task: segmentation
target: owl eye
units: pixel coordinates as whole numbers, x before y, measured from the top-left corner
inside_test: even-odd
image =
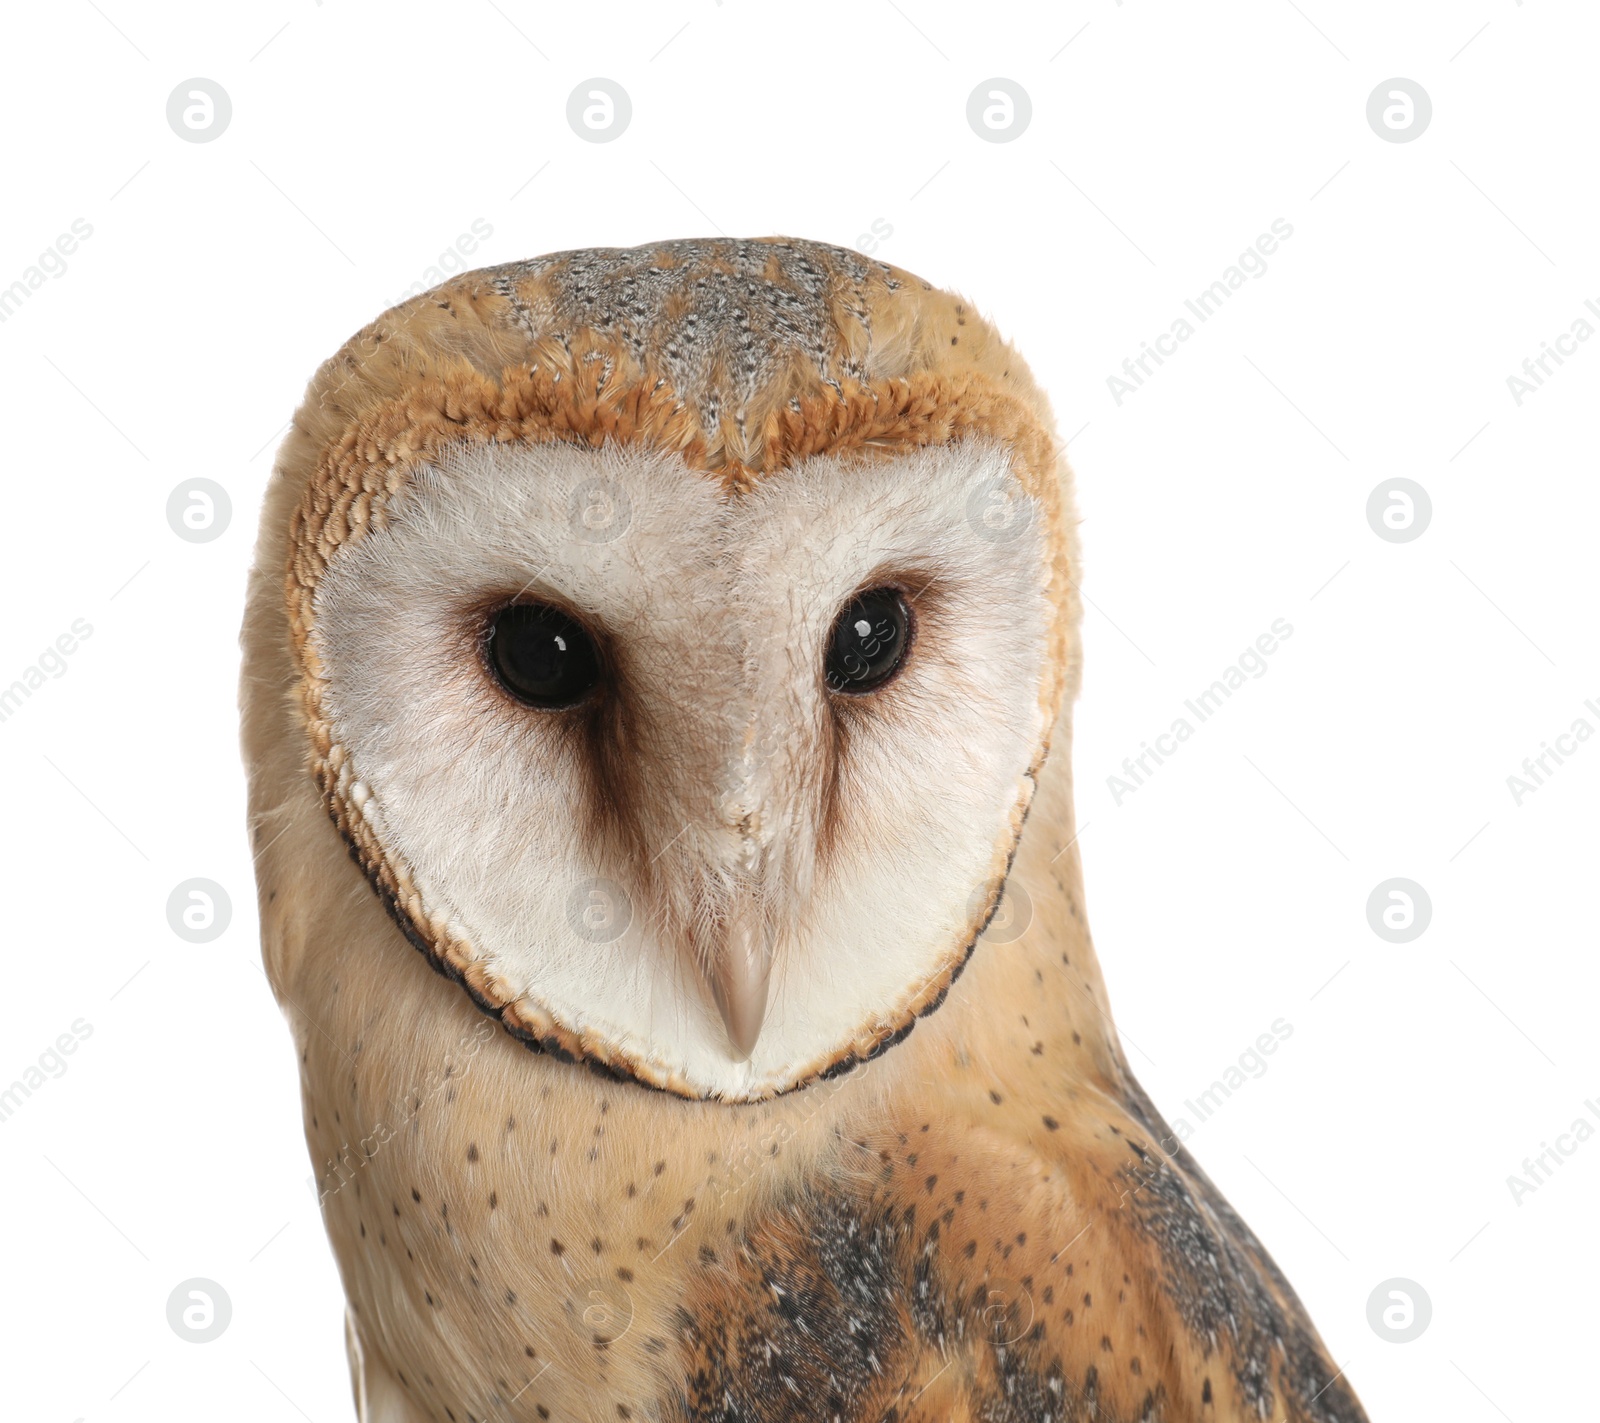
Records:
[[[526,704],[543,709],[569,708],[585,698],[600,681],[599,657],[591,637],[576,621],[554,607],[541,604],[516,604],[503,609],[492,619],[487,636],[487,656],[498,680],[510,694]]]
[[[856,694],[873,691],[889,680],[902,663],[908,643],[911,616],[898,589],[884,588],[863,592],[847,605],[834,625],[828,641],[825,658],[825,675],[828,686],[835,691]]]

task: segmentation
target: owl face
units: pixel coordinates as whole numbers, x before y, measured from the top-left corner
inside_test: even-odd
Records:
[[[262,555],[287,573],[279,610],[309,766],[330,815],[401,932],[527,1044],[689,1097],[748,1102],[793,1088],[887,1048],[941,1001],[996,906],[1057,715],[1075,675],[1072,523],[1048,411],[1020,358],[961,299],[861,254],[797,239],[713,240],[564,253],[466,275],[379,318],[321,368],[282,451]]]
[[[738,493],[671,453],[639,447],[493,444],[450,448],[414,471],[362,537],[337,547],[317,585],[308,645],[339,766],[329,788],[413,940],[471,977],[477,996],[529,1035],[682,1094],[744,1100],[784,1090],[884,1043],[939,998],[989,916],[1025,813],[1046,726],[1042,696],[1052,615],[1041,513],[998,442],[976,438],[881,459],[803,459]]]

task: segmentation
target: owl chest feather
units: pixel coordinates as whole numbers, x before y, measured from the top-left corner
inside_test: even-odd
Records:
[[[306,1044],[308,1134],[321,1169],[324,1211],[345,1277],[368,1396],[373,1420],[635,1418],[681,1423],[838,1419],[842,1423],[977,1418],[992,1420],[1275,1419],[1354,1423],[1362,1418],[1272,1262],[1188,1158],[1160,1150],[1165,1128],[1131,1080],[1114,1090],[1090,1085],[1089,1044],[1039,1015],[1023,1070],[950,1029],[982,982],[959,985],[946,1027],[933,1018],[896,1051],[848,1076],[760,1105],[692,1103],[529,1054],[439,985],[417,959],[419,1015],[388,1025],[332,983],[326,998],[365,1018],[346,1055],[317,1033]]]

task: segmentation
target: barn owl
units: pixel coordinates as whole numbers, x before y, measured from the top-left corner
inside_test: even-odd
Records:
[[[319,369],[275,464],[249,593],[242,706],[265,962],[296,1039],[317,1190],[348,1298],[346,1337],[358,1413],[368,1423],[570,1419],[732,1423],[1263,1419],[1347,1423],[1364,1417],[1285,1279],[1140,1090],[1119,1047],[1086,922],[1071,795],[1070,708],[1079,679],[1078,550],[1069,475],[1046,401],[1021,358],[969,304],[898,268],[816,241],[689,241],[563,253],[463,275],[382,315]]]

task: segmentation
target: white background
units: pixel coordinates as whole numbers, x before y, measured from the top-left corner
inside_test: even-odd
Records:
[[[81,217],[94,234],[0,326],[7,441],[2,686],[81,617],[94,632],[0,730],[8,964],[0,1012],[0,1087],[82,1018],[93,1034],[0,1128],[7,1418],[347,1420],[340,1292],[309,1189],[291,1042],[259,968],[236,736],[236,636],[257,508],[277,439],[315,365],[434,266],[476,219],[494,230],[470,264],[672,236],[785,233],[862,246],[879,224],[879,256],[971,296],[1027,354],[1070,439],[1084,517],[1087,670],[1075,751],[1091,920],[1132,1062],[1161,1108],[1176,1115],[1278,1017],[1294,1029],[1269,1066],[1200,1127],[1190,1145],[1291,1277],[1375,1420],[1590,1417],[1600,1138],[1518,1203],[1506,1180],[1600,1098],[1594,889],[1599,738],[1517,805],[1505,779],[1600,697],[1595,615],[1595,340],[1517,405],[1506,379],[1600,299],[1594,168],[1600,16],[1577,0],[1414,3],[1078,1],[1034,8],[911,0],[781,6],[738,0],[588,7],[463,0],[451,7],[299,0],[228,6],[69,0],[7,9],[3,113],[8,174],[0,288]],[[1255,679],[1120,806],[1106,779],[1279,617],[1295,630]],[[1294,227],[1268,267],[1120,406],[1106,380],[1279,217]],[[188,945],[167,928],[167,894],[194,875],[226,886],[234,918],[215,943]],[[168,492],[201,475],[230,491],[233,522],[214,543],[184,543],[166,525]],[[220,1281],[234,1302],[228,1332],[199,1346],[168,1328],[166,1297],[192,1275]],[[566,123],[568,93],[594,75],[626,88],[634,118],[617,142],[584,143]],[[1434,905],[1427,932],[1396,946],[1368,928],[1366,896],[1393,875],[1422,883]],[[225,87],[234,117],[214,143],[181,142],[165,120],[168,93],[194,75]],[[1430,491],[1433,522],[1413,543],[1386,543],[1366,523],[1368,493],[1400,475]],[[967,95],[993,75],[1025,87],[1034,117],[1015,142],[984,143],[966,123]],[[1383,142],[1366,122],[1368,93],[1395,75],[1427,89],[1434,117],[1414,143]],[[1367,1296],[1397,1275],[1425,1287],[1434,1319],[1415,1343],[1387,1343],[1367,1324]]]

